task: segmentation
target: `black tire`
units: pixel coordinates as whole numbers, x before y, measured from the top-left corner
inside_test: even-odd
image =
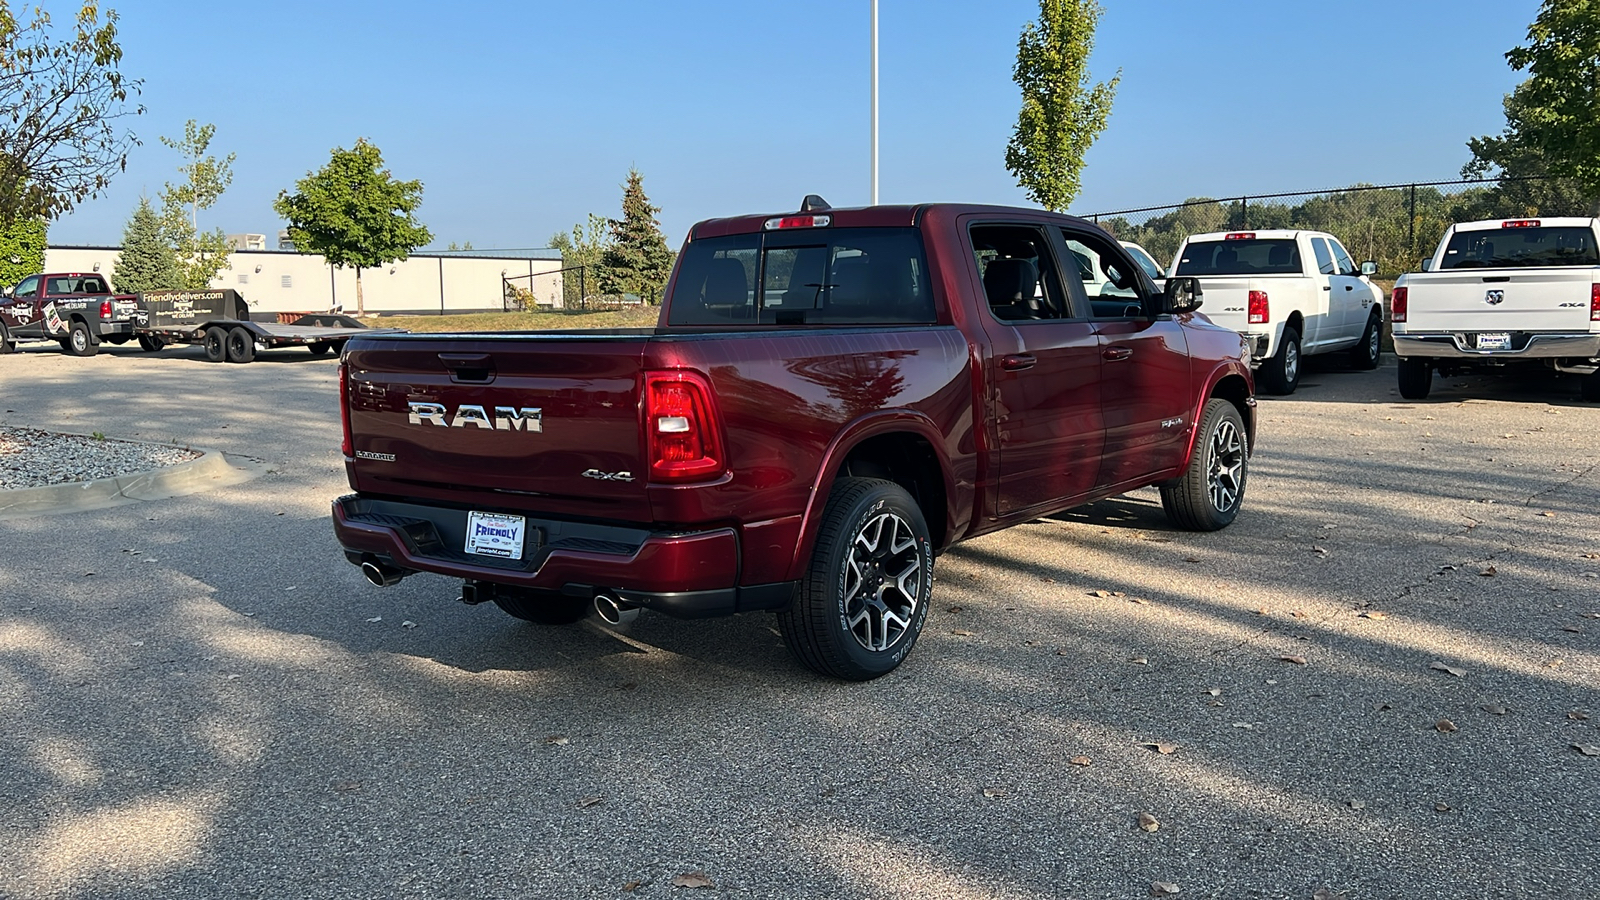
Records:
[[[1214,531],[1227,526],[1234,520],[1242,504],[1248,479],[1249,437],[1238,409],[1229,401],[1212,398],[1205,405],[1189,463],[1183,475],[1173,483],[1161,487],[1160,492],[1164,509],[1170,521],[1179,528],[1194,531]]]
[[[150,335],[139,335],[138,340],[140,347],[147,352],[158,352],[166,346],[166,341],[161,337]]]
[[[1401,396],[1406,399],[1415,400],[1426,399],[1430,393],[1433,374],[1432,360],[1425,358],[1399,358],[1398,363],[1398,386]]]
[[[1580,388],[1582,399],[1588,402],[1600,402],[1600,371],[1585,375],[1580,382]]]
[[[16,349],[16,343],[11,337],[6,325],[0,321],[0,354],[13,353]]]
[[[1303,362],[1300,332],[1292,326],[1286,325],[1276,353],[1260,367],[1258,379],[1265,393],[1279,395],[1289,395],[1294,393],[1298,385]]]
[[[120,334],[107,335],[103,340],[117,346],[125,344],[130,340],[131,335],[118,333]]]
[[[914,500],[900,485],[880,479],[840,478],[831,492],[805,579],[791,605],[777,614],[780,630],[788,647],[799,662],[819,673],[851,681],[864,681],[882,676],[897,667],[913,647],[925,623],[931,596],[933,553],[926,519]]]
[[[527,621],[547,625],[563,625],[575,623],[587,617],[593,603],[588,597],[574,597],[555,591],[496,586],[494,603],[510,616]]]
[[[63,345],[65,352],[75,357],[90,357],[96,355],[99,349],[99,340],[88,327],[87,323],[81,320],[73,320],[70,327],[69,334]]]
[[[1381,355],[1383,319],[1380,313],[1375,310],[1370,316],[1360,341],[1350,352],[1350,364],[1358,370],[1372,370],[1378,367]]]
[[[229,362],[238,363],[248,363],[254,360],[256,352],[254,335],[242,327],[234,327],[227,332],[226,339],[226,355]]]
[[[311,355],[315,357],[319,357],[326,354],[331,348],[330,342],[314,342],[306,345],[306,348]]]
[[[342,355],[346,340],[337,340],[332,342],[332,349],[336,355]]]
[[[224,362],[227,358],[227,331],[219,326],[212,326],[206,330],[203,342],[206,359],[213,362]]]

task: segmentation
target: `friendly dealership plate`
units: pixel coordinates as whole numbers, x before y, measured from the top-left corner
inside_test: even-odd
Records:
[[[1476,350],[1506,350],[1511,348],[1510,333],[1481,333],[1477,335]]]
[[[522,516],[473,511],[468,514],[465,551],[473,554],[510,559],[522,559],[526,533],[526,519]]]

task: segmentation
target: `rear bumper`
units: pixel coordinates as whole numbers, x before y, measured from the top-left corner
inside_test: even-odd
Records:
[[[700,618],[787,606],[795,588],[791,582],[743,586],[739,584],[739,539],[733,528],[669,532],[526,517],[530,540],[521,560],[506,560],[469,554],[462,550],[468,511],[348,495],[332,502],[335,535],[353,564],[370,556],[394,567],[518,587],[553,590],[580,597],[604,592],[640,606],[684,618]]]
[[[1454,332],[1449,333],[1396,333],[1392,335],[1396,356],[1462,359],[1533,359],[1562,358],[1587,360],[1600,356],[1600,333],[1510,332],[1511,349],[1495,350],[1476,350],[1477,332]]]

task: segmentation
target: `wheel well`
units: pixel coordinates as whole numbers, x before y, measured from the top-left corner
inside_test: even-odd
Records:
[[[1286,325],[1294,327],[1295,329],[1303,338],[1305,333],[1303,322],[1303,318],[1299,310],[1291,313],[1287,320]]]
[[[837,477],[869,477],[886,479],[903,487],[918,504],[928,525],[935,547],[943,545],[948,527],[946,519],[947,500],[943,473],[932,445],[921,435],[901,432],[872,437],[852,448],[840,467]]]
[[[1249,395],[1249,388],[1244,378],[1238,375],[1226,375],[1212,388],[1211,397],[1228,401],[1236,408],[1244,422],[1248,424],[1252,421],[1252,411],[1248,403]]]

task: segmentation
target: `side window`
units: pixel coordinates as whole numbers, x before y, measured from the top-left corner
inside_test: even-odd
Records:
[[[1097,319],[1117,319],[1136,318],[1144,315],[1140,292],[1139,272],[1132,267],[1099,236],[1063,230],[1063,238],[1074,255],[1090,261],[1089,276],[1085,278],[1083,288],[1091,309],[1091,317]]]
[[[1324,239],[1320,238],[1312,238],[1311,242],[1318,265],[1319,274],[1330,275],[1335,274],[1335,266],[1330,252]]]
[[[1337,274],[1344,275],[1357,275],[1359,271],[1349,255],[1337,240],[1330,238],[1329,243],[1334,254],[1337,265]]]
[[[1047,234],[1032,226],[978,225],[969,232],[986,299],[993,314],[997,319],[1020,322],[1067,318],[1069,308]]]
[[[19,298],[30,298],[36,296],[39,282],[39,276],[30,276],[22,281],[14,291],[13,296]]]

